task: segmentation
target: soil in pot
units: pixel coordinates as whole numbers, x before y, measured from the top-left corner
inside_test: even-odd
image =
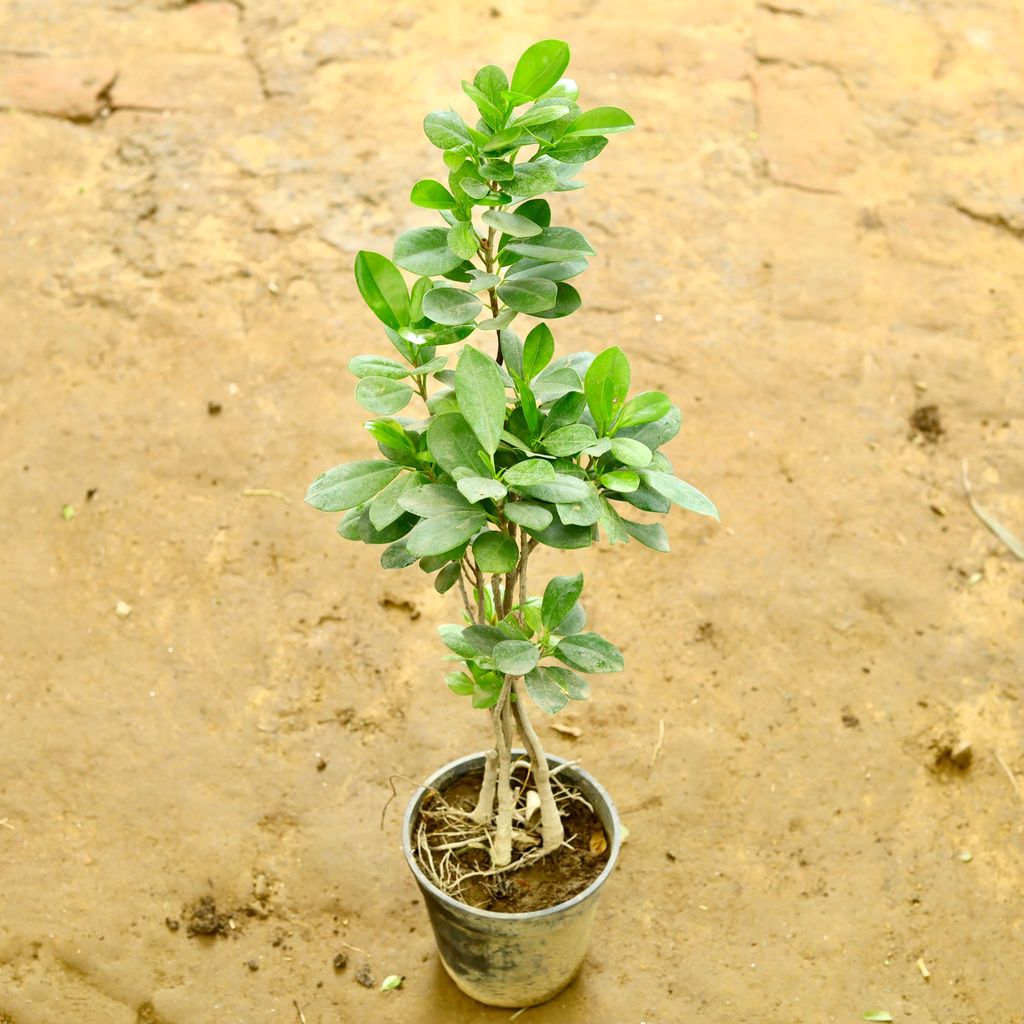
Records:
[[[608,838],[599,818],[575,787],[560,783],[556,786],[567,842],[555,852],[539,859],[539,814],[527,819],[527,795],[529,791],[529,762],[520,759],[513,766],[512,777],[516,800],[518,842],[514,843],[513,862],[504,872],[492,874],[484,829],[457,820],[473,809],[476,804],[482,780],[482,772],[471,772],[440,793],[427,796],[414,829],[416,857],[426,876],[453,897],[474,908],[503,913],[524,913],[541,910],[568,901],[591,885],[601,873],[609,857]]]

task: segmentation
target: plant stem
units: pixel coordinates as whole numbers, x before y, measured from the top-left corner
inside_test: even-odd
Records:
[[[548,854],[559,848],[564,840],[564,829],[551,786],[548,763],[540,740],[528,717],[518,683],[513,680],[513,691],[517,698],[513,705],[517,726],[531,759],[533,773],[541,806],[542,855]]]
[[[459,588],[465,609],[471,623],[476,624],[478,620],[476,619],[465,585],[464,575],[465,573],[465,563],[460,563],[460,571],[458,579]]]
[[[493,250],[495,231],[494,227],[489,227],[485,248],[483,252],[485,271],[489,274],[493,272],[495,254]],[[488,292],[492,317],[496,318],[499,314],[499,309],[496,289],[491,287]],[[498,344],[495,360],[499,366],[503,364],[503,356],[500,345],[500,331],[496,332]],[[495,183],[491,183],[492,190]]]
[[[496,793],[497,777],[499,755],[497,749],[486,751],[485,758],[484,775],[477,804],[474,809],[469,815],[470,820],[479,825],[484,825],[489,822],[493,813]]]
[[[495,730],[497,758],[497,813],[495,825],[495,837],[492,863],[494,867],[506,867],[511,861],[512,827],[512,817],[514,806],[514,796],[511,786],[511,737],[512,731],[511,708],[511,691],[512,677],[506,676],[504,687],[492,713]]]

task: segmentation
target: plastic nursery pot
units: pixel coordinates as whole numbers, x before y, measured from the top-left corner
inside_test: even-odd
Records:
[[[425,899],[442,964],[457,986],[466,994],[484,1004],[502,1007],[526,1007],[549,1001],[571,982],[583,962],[601,888],[614,868],[620,850],[622,829],[619,816],[607,792],[588,774],[577,767],[563,768],[559,777],[577,787],[593,807],[609,839],[609,858],[603,870],[590,886],[570,900],[542,910],[524,913],[501,913],[474,908],[442,892],[422,872],[414,856],[412,835],[423,802],[432,788],[442,791],[470,772],[483,770],[483,752],[458,759],[437,770],[411,798],[403,821],[402,836],[404,855]],[[547,761],[552,768],[567,763],[565,759],[548,754]]]

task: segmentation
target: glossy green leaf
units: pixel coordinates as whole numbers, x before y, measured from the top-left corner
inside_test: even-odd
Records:
[[[558,684],[568,696],[570,700],[584,700],[590,697],[590,687],[586,680],[571,670],[556,666],[545,666],[542,670]]]
[[[507,153],[529,141],[530,137],[528,130],[518,125],[515,125],[498,132],[487,142],[482,147],[483,153],[493,155]]]
[[[405,540],[409,552],[418,558],[428,555],[445,553],[473,537],[486,523],[486,517],[482,511],[473,509],[468,511],[451,511],[422,520],[410,531]]]
[[[584,378],[584,389],[591,414],[594,419],[599,434],[604,434],[624,404],[629,387],[630,371],[628,361],[620,348],[611,347],[598,354],[591,364]]]
[[[543,228],[549,227],[551,222],[551,212],[550,205],[545,199],[535,198],[519,204],[513,212],[518,216],[527,218]]]
[[[476,646],[464,637],[462,627],[452,624],[443,624],[436,629],[446,647],[462,658],[471,659],[477,656],[479,652]]]
[[[451,474],[455,469],[464,468],[472,475],[491,476],[491,468],[481,454],[481,444],[461,412],[447,412],[433,417],[427,429],[427,443],[431,453],[441,468]]]
[[[386,461],[371,460],[344,464],[333,468],[318,476],[308,488],[304,501],[321,511],[336,512],[352,508],[369,500],[395,478],[402,470],[401,466]]]
[[[510,486],[526,486],[538,484],[555,480],[556,475],[551,463],[540,459],[528,459],[509,467],[503,474],[503,481]]]
[[[625,402],[616,425],[617,429],[635,426],[656,421],[667,415],[672,407],[670,400],[662,392],[644,392]]]
[[[472,705],[475,709],[489,709],[496,704],[500,696],[504,683],[503,677],[494,672],[488,672],[476,679],[473,692]]]
[[[605,533],[610,544],[628,543],[629,535],[624,522],[618,512],[605,495],[601,495],[599,499],[600,506],[598,520],[598,525]]]
[[[531,45],[520,58],[514,71],[510,85],[510,91],[536,100],[557,84],[569,63],[570,51],[566,43],[559,40],[544,40]]]
[[[525,527],[532,537],[549,547],[567,550],[583,549],[590,546],[594,542],[593,527],[585,527],[564,525],[556,517],[548,527],[541,530]]]
[[[444,566],[438,573],[434,581],[434,587],[435,591],[442,594],[453,588],[458,583],[461,573],[460,563],[453,561]]]
[[[530,497],[550,503],[571,503],[588,499],[592,492],[591,484],[576,477],[560,474],[556,474],[555,479],[528,485],[517,485],[516,489]]]
[[[651,461],[651,450],[645,445],[634,439],[626,437],[616,437],[610,440],[610,449],[614,457],[620,462],[627,466],[634,467],[646,467]]]
[[[636,540],[645,546],[661,552],[666,552],[670,550],[668,538],[663,526],[659,523],[647,524],[635,522],[622,517],[622,521],[629,536]]]
[[[506,248],[514,253],[546,262],[553,262],[570,260],[583,256],[593,255],[595,251],[585,237],[577,230],[566,227],[546,227],[537,236],[508,243]]]
[[[519,312],[534,313],[547,309],[554,305],[557,297],[557,285],[551,281],[531,278],[521,279],[505,280],[497,289],[497,295],[508,307]]]
[[[425,134],[431,143],[438,148],[447,150],[463,147],[472,148],[472,139],[468,127],[460,116],[452,110],[435,110],[426,115],[423,125]]]
[[[506,160],[498,159],[483,159],[480,164],[480,172],[487,181],[503,182],[511,180],[514,175],[514,169],[512,164]]]
[[[556,510],[559,518],[564,525],[591,526],[597,523],[601,517],[602,507],[600,496],[592,486],[588,483],[586,495],[570,502],[560,502],[556,504]]]
[[[639,472],[641,479],[661,495],[680,507],[719,520],[719,515],[717,509],[711,500],[691,485],[667,473],[642,468]]]
[[[466,346],[461,353],[456,371],[455,386],[459,409],[485,451],[490,455],[497,449],[503,431],[506,408],[506,395],[499,368],[493,359],[471,346]]]
[[[480,245],[480,239],[470,221],[462,221],[448,232],[447,241],[450,249],[465,260],[471,260],[476,256]]]
[[[544,434],[552,433],[565,426],[577,423],[586,405],[586,397],[580,390],[565,393],[553,403],[546,417],[544,427]],[[579,385],[579,378],[573,371],[566,369],[567,372],[572,374]],[[540,377],[538,383],[544,378]]]
[[[672,406],[667,414],[650,423],[626,428],[618,427],[616,433],[616,437],[627,436],[642,443],[653,451],[673,438],[678,434],[682,420],[682,414],[678,407]]]
[[[548,309],[533,314],[542,318],[551,319],[562,318],[570,315],[581,306],[581,297],[575,288],[563,282],[558,282],[557,287],[557,294],[555,304]]]
[[[403,277],[395,265],[383,255],[368,251],[359,251],[356,256],[354,270],[358,290],[369,307],[384,324],[396,330],[409,324],[410,316],[408,291]]]
[[[533,530],[542,530],[546,528],[552,523],[553,515],[548,509],[532,503],[516,501],[517,502],[507,502],[504,507],[504,515],[509,521]]]
[[[563,709],[568,702],[568,696],[555,678],[543,666],[528,672],[524,677],[524,685],[532,700],[545,712],[552,715]]]
[[[534,163],[522,163],[515,166],[512,180],[504,184],[504,190],[514,197],[532,197],[554,190],[559,180],[550,168]]]
[[[510,236],[524,238],[530,237],[540,234],[542,230],[541,226],[524,216],[497,210],[489,210],[484,213],[482,218],[484,223]]]
[[[472,291],[478,292],[494,288],[501,282],[501,278],[495,274],[490,274],[475,270],[470,272],[471,280],[468,285]]]
[[[627,112],[618,107],[598,107],[583,113],[567,130],[566,135],[573,136],[601,136],[625,131],[635,126],[635,122]]]
[[[511,265],[506,275],[506,279],[519,278],[540,278],[558,282],[565,281],[582,273],[588,266],[587,259],[581,258],[573,260],[548,263],[524,257]]]
[[[586,614],[581,603],[577,601],[569,611],[552,629],[552,633],[561,636],[568,636],[578,634],[585,628],[587,621]]]
[[[507,638],[503,632],[494,626],[484,624],[470,626],[462,631],[462,638],[473,647],[478,654],[490,655],[494,648],[499,643],[504,642]]]
[[[557,457],[565,457],[577,454],[595,443],[597,439],[593,429],[585,424],[575,423],[558,429],[544,436],[543,444],[546,451]]]
[[[518,563],[519,553],[517,546],[508,536],[494,531],[489,531],[476,538],[472,546],[474,559],[483,573],[507,573],[512,571]]]
[[[579,93],[579,88],[577,84],[573,79],[567,78],[561,78],[543,94],[542,99],[556,98],[574,101],[578,99]]]
[[[473,84],[486,98],[490,104],[504,113],[506,105],[502,94],[509,89],[508,80],[504,72],[500,67],[493,65],[487,65],[479,70],[474,77]],[[493,128],[499,125],[492,125]]]
[[[637,473],[630,470],[623,469],[608,472],[601,475],[598,480],[604,487],[617,492],[627,493],[636,490],[639,486],[640,481]]]
[[[472,695],[474,687],[473,681],[469,676],[462,672],[453,672],[445,676],[445,682],[450,691],[459,696],[468,696]]]
[[[604,673],[621,671],[624,666],[622,655],[616,647],[596,633],[581,633],[561,640],[555,649],[554,656],[572,668],[589,673]]]
[[[523,344],[522,373],[526,380],[531,380],[547,367],[554,355],[554,340],[550,328],[545,324],[539,324],[530,331]]]
[[[394,261],[398,266],[417,274],[429,276],[442,275],[452,271],[463,263],[463,259],[448,248],[447,241],[447,229],[440,227],[426,227],[409,230],[398,237],[394,249]]]
[[[407,405],[413,394],[412,388],[391,378],[379,376],[368,376],[360,380],[355,390],[355,396],[358,402],[371,412],[383,415],[389,415],[399,411]]]
[[[409,368],[393,360],[383,357],[367,355],[353,357],[349,362],[347,368],[356,378],[363,378],[369,376],[387,377],[393,379],[400,379],[409,375]]]
[[[557,104],[550,105],[535,105],[514,120],[514,124],[524,127],[539,126],[556,120],[568,113],[569,107]]]
[[[427,482],[427,478],[421,473],[402,473],[378,493],[369,507],[369,516],[372,526],[378,530],[383,530],[409,511],[399,504],[399,499],[408,491],[413,490]]]
[[[600,154],[607,144],[608,140],[604,136],[597,135],[592,137],[580,136],[563,137],[555,146],[547,150],[547,154],[560,162],[572,164],[581,164],[594,159]]]
[[[465,94],[473,101],[486,124],[493,130],[501,127],[505,117],[503,100],[496,103],[485,93],[474,84],[462,81],[462,88]]]
[[[457,480],[457,488],[469,502],[479,502],[483,500],[501,500],[507,493],[507,488],[501,482],[488,477],[472,476],[467,476]]]
[[[465,324],[473,320],[483,308],[479,299],[470,292],[450,287],[436,287],[424,295],[423,304],[423,313],[435,322],[451,326]]]
[[[454,209],[458,206],[458,202],[450,192],[437,181],[430,179],[425,179],[417,182],[411,190],[410,201],[415,205],[425,209],[446,210]]]
[[[507,639],[495,645],[491,653],[495,667],[498,671],[513,675],[520,676],[524,675],[535,667],[539,659],[539,649],[533,644],[525,640]]]
[[[671,502],[652,487],[645,483],[641,476],[641,483],[637,490],[621,495],[622,499],[635,507],[645,511],[664,514],[671,509]]]
[[[453,486],[446,484],[427,483],[410,489],[397,499],[398,504],[405,510],[423,518],[427,518],[453,511],[466,511],[473,510],[471,503]]]
[[[417,558],[409,553],[404,538],[390,544],[381,554],[380,563],[383,569],[403,569],[415,563]]]
[[[517,311],[507,308],[496,317],[480,321],[476,325],[478,330],[487,330],[502,331],[510,325],[517,315]]]
[[[583,590],[584,580],[582,572],[571,576],[557,576],[551,579],[545,589],[542,601],[541,614],[543,624],[549,629],[554,629],[565,617],[577,602]]]

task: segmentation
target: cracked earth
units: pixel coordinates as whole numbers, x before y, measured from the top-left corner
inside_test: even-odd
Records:
[[[582,976],[561,996],[521,1020],[620,1024],[849,1022],[876,1008],[911,1024],[1023,1024],[1024,720],[1021,704],[1024,567],[970,510],[960,483],[966,457],[979,506],[1024,536],[1024,14],[1012,0],[753,0],[529,3],[84,0],[9,0],[0,10],[0,439],[4,600],[0,605],[0,1023],[13,1024],[234,1024],[504,1021],[458,994],[438,967],[422,903],[398,851],[400,797],[379,822],[393,772],[413,779],[485,742],[486,726],[448,697],[433,627],[456,613],[417,576],[379,573],[374,550],[345,544],[300,499],[316,472],[370,452],[345,366],[351,355],[385,349],[351,282],[352,257],[430,219],[407,203],[409,185],[441,167],[419,127],[427,109],[463,102],[457,83],[488,60],[507,66],[535,38],[566,38],[586,105],[622,104],[640,124],[587,170],[588,189],[562,197],[561,222],[583,229],[600,253],[581,283],[584,309],[555,331],[562,350],[620,344],[631,354],[637,388],[665,388],[685,410],[673,461],[723,509],[722,526],[673,516],[669,557],[638,548],[573,552],[536,570],[587,572],[593,625],[623,645],[628,668],[565,719],[579,737],[544,730],[551,749],[578,758],[612,790],[631,832]],[[189,936],[197,905],[218,928]],[[378,991],[390,973],[406,976],[399,991]]]

